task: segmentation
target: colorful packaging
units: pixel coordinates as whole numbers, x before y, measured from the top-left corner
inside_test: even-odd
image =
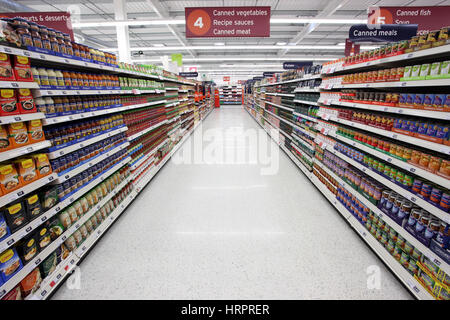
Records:
[[[0,125],[0,152],[3,152],[11,149],[12,146],[8,137],[8,133],[7,129],[4,125]]]
[[[17,103],[20,114],[33,113],[37,112],[33,97],[31,93],[30,89],[18,89],[17,92]]]
[[[49,227],[48,229],[47,225],[46,225],[39,227],[36,231],[35,235],[35,239],[37,243],[39,250],[41,251],[47,247],[51,242],[51,237]]]
[[[10,59],[9,55],[4,53],[0,53],[0,81],[13,81],[15,80],[14,73],[13,73]]]
[[[431,65],[427,63],[428,64],[422,64],[420,68],[420,71],[419,76],[421,77],[425,77],[429,75],[430,71]]]
[[[31,272],[20,282],[20,286],[22,290],[24,298],[25,297],[26,297],[31,294],[32,294],[38,290],[42,280],[41,274],[39,268],[36,268]]]
[[[10,143],[15,147],[22,147],[29,144],[30,142],[27,128],[24,122],[18,122],[16,123],[12,123],[8,125],[8,131]]]
[[[0,185],[2,190],[4,194],[6,194],[21,187],[22,185],[21,181],[19,180],[19,176],[16,169],[14,165],[10,164],[5,164],[7,165],[0,166]]]
[[[30,61],[28,57],[20,56],[14,56],[14,75],[17,81],[33,81],[33,77],[30,64]]]
[[[35,163],[37,171],[38,177],[41,178],[51,173],[52,171],[49,160],[47,154],[33,154],[32,157]]]
[[[16,246],[19,255],[24,265],[25,265],[33,259],[38,254],[39,250],[34,237],[31,235],[21,240]]]
[[[34,143],[39,142],[45,140],[44,132],[42,127],[42,123],[40,119],[36,119],[28,122],[27,130],[29,135],[30,143]]]
[[[435,62],[431,64],[431,66],[429,75],[432,76],[438,76],[440,74],[441,70],[441,68],[442,62]]]
[[[34,193],[34,195],[26,197],[24,203],[25,201],[26,210],[28,218],[30,221],[37,217],[41,214],[43,213],[39,199],[38,195]]]
[[[0,273],[2,277],[5,282],[7,281],[14,276],[17,272],[21,270],[23,266],[19,256],[16,251],[15,248],[10,248],[0,254]]]
[[[0,241],[9,236],[11,233],[6,220],[5,219],[3,212],[0,211]]]
[[[9,292],[3,296],[2,300],[7,301],[14,301],[23,300],[23,299],[20,287],[18,284],[16,287],[15,287]]]
[[[14,162],[18,171],[19,175],[19,177],[24,185],[28,184],[36,180],[38,177],[35,164],[32,158],[28,158],[24,159],[16,159]]]
[[[17,106],[17,102],[15,94],[14,89],[0,89],[0,116],[6,116],[19,114],[19,110]]]
[[[5,208],[5,212],[4,212],[6,220],[11,231],[13,232],[22,227],[28,222],[28,219],[26,214],[26,210],[24,205],[23,202],[19,201],[9,205]]]

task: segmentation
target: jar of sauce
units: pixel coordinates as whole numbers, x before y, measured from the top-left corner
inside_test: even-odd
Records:
[[[73,42],[71,42],[73,51],[73,55],[77,57],[81,57],[80,48],[80,47],[77,43]]]

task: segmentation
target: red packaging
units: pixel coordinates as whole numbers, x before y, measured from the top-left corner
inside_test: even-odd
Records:
[[[17,102],[18,109],[21,114],[32,113],[33,113],[37,112],[33,97],[31,93],[30,89],[18,89],[17,92],[17,98],[18,104]]]
[[[0,89],[0,116],[6,116],[15,115],[19,114],[19,110],[17,106],[17,102],[16,97],[14,90],[15,89]]]
[[[9,55],[8,55],[4,53],[0,53],[0,80],[3,81],[13,81],[15,80],[14,73],[13,73],[10,59]]]
[[[14,75],[16,79],[16,81],[26,81],[30,82],[33,81],[33,76],[31,70],[30,61],[28,57],[20,56],[14,56]]]

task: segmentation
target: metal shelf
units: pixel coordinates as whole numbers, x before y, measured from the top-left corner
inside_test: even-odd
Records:
[[[394,107],[372,104],[356,103],[350,102],[346,102],[335,100],[319,100],[319,104],[320,103],[327,105],[335,105],[342,106],[359,109],[364,109],[378,111],[415,116],[422,117],[438,119],[450,120],[450,112],[436,111],[410,108]]]
[[[49,159],[54,159],[76,150],[92,144],[123,132],[127,131],[129,129],[125,126],[118,129],[113,130],[109,132],[87,139],[81,142],[76,143],[60,149],[55,151],[50,152],[48,153]]]

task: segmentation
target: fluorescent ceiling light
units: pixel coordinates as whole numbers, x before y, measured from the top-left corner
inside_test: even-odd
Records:
[[[123,26],[163,25],[185,25],[185,19],[159,19],[157,20],[127,20],[105,21],[99,21],[72,23],[72,28],[108,27]],[[334,24],[352,25],[353,24],[367,23],[367,19],[349,19],[327,18],[301,17],[296,18],[271,18],[270,21],[271,24],[300,24],[311,23]]]
[[[155,47],[165,47],[165,44],[159,43],[157,43],[152,45]]]
[[[340,58],[335,56],[325,57],[312,57],[314,56],[306,57],[286,57],[282,58],[278,57],[241,57],[238,56],[234,57],[225,57],[203,58],[183,58],[183,62],[218,61],[329,61],[334,60]],[[161,62],[161,59],[135,59],[137,60],[132,60],[132,62]]]
[[[139,51],[169,51],[192,50],[277,50],[281,49],[298,50],[336,50],[340,51],[344,49],[340,46],[332,45],[227,45],[223,46],[207,45],[201,45],[197,46],[183,46],[161,47],[162,48],[154,47],[140,47],[130,48],[130,50]],[[377,48],[377,46],[361,46],[361,49],[372,49]]]
[[[216,46],[225,46],[225,43],[223,42],[217,42],[213,44]]]
[[[277,42],[276,45],[279,46],[284,46],[288,43],[284,42]]]

